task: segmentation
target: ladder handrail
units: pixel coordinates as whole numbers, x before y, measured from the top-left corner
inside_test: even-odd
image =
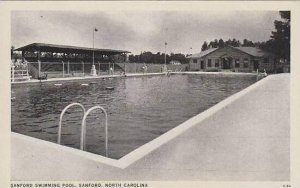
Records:
[[[82,121],[81,140],[80,145],[80,149],[83,150],[85,149],[86,135],[86,119],[90,112],[96,109],[100,109],[105,115],[105,155],[107,158],[108,152],[108,129],[107,118],[107,114],[106,110],[102,107],[98,105],[93,107],[92,107],[85,113]]]
[[[66,110],[73,106],[80,106],[82,109],[85,116],[85,109],[83,105],[79,103],[72,103],[70,104],[64,108],[60,115],[59,125],[58,130],[58,134],[57,143],[60,144],[61,142],[61,134],[62,120],[64,113],[65,115]]]

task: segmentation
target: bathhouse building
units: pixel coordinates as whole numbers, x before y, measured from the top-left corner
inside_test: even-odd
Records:
[[[274,54],[270,53],[254,47],[238,47],[226,46],[222,48],[212,48],[193,55],[189,56],[189,69],[192,71],[221,71],[228,70],[238,72],[245,72],[262,71],[266,70],[268,72],[273,72],[276,68],[276,59]]]

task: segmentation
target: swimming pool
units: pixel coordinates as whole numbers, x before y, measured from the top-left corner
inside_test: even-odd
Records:
[[[105,79],[98,79],[92,81],[96,84],[82,85],[91,82],[86,80],[64,83],[58,87],[50,82],[40,84],[26,85],[17,85],[12,87],[12,96],[16,99],[12,101],[11,110],[11,127],[12,131],[56,143],[59,118],[61,112],[64,107],[73,102],[78,102],[84,105],[86,109],[98,105],[104,106],[108,114],[108,157],[118,159],[144,144],[159,136],[183,122],[207,109],[229,96],[256,82],[256,76],[246,75],[211,75],[173,75],[169,77],[165,76],[152,76]],[[96,111],[87,117],[87,123],[86,150],[90,152],[99,154],[104,156],[105,152],[104,141],[104,113],[100,114]],[[79,149],[82,114],[81,108],[70,108],[64,117],[61,142],[65,145]],[[114,87],[114,90],[106,90],[106,87]]]

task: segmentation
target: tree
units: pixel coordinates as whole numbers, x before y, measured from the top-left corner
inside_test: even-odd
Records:
[[[283,20],[284,21],[275,20],[274,23],[275,27],[275,31],[273,31],[271,36],[271,40],[273,43],[273,48],[274,52],[278,55],[279,58],[281,58],[285,59],[289,61],[290,59],[290,11],[279,11],[280,15]]]
[[[204,51],[208,49],[208,45],[206,41],[205,41],[202,46],[201,49],[201,51]]]
[[[222,40],[224,39],[219,39],[218,46],[220,48],[224,47],[225,45],[224,41]]]
[[[213,45],[214,43],[213,48],[218,48],[219,46],[218,40],[216,38],[213,43]]]
[[[252,41],[245,39],[244,38],[242,46],[245,47],[255,47],[255,45]]]
[[[240,45],[240,41],[235,39],[234,37],[231,44],[233,47],[239,47]]]
[[[225,43],[226,46],[231,46],[232,44],[232,43],[231,39],[228,39]]]

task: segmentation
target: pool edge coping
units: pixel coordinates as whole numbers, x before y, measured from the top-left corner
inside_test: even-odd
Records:
[[[217,112],[235,101],[261,85],[274,76],[275,75],[271,75],[258,81],[242,90],[226,98],[215,105],[196,115],[192,117],[175,127],[165,133],[143,145],[132,151],[119,159],[113,159],[105,157],[100,155],[61,145],[48,141],[43,140],[36,138],[13,132],[11,132],[11,136],[21,139],[37,144],[41,144],[45,147],[50,147],[58,150],[62,150],[79,156],[84,157],[97,162],[114,167],[124,169],[128,167],[142,158],[146,156],[163,145],[167,143],[183,133],[189,129],[200,123]]]
[[[14,86],[22,85],[27,84],[49,83],[58,82],[64,82],[77,81],[92,80],[96,79],[115,78],[135,77],[148,76],[154,76],[165,75],[168,73],[164,72],[159,72],[161,73],[129,73],[124,76],[125,75],[106,75],[94,76],[74,77],[54,78],[50,78],[46,80],[35,80],[37,79],[27,81],[11,82],[11,87]],[[198,75],[241,75],[254,76],[258,74],[256,73],[236,72],[171,72],[171,74],[176,75],[180,74],[183,75],[193,74]]]

